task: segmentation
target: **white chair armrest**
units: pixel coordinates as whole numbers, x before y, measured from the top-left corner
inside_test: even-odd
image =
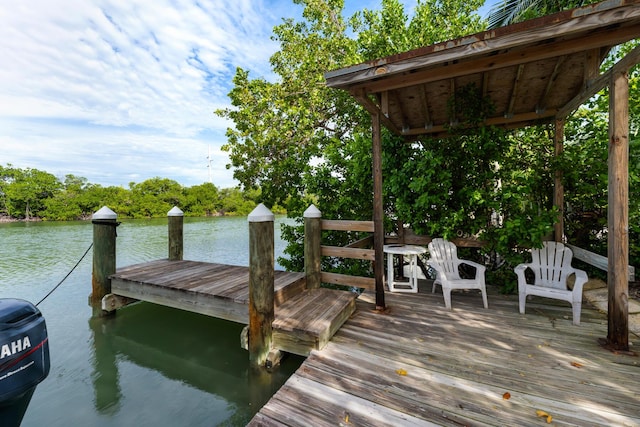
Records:
[[[525,263],[517,265],[514,269],[515,274],[516,273],[518,279],[518,283],[524,285],[528,282],[526,282],[525,272],[530,266],[532,264],[526,263]]]
[[[575,275],[574,291],[581,293],[582,293],[582,289],[584,285],[588,280],[588,277],[585,271],[578,269],[573,269],[573,272]]]

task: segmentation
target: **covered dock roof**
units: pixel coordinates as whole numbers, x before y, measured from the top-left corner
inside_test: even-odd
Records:
[[[557,117],[565,117],[591,96],[604,87],[608,80],[600,75],[600,67],[610,50],[621,43],[640,37],[640,4],[636,1],[615,0],[603,2],[444,42],[329,72],[325,74],[327,86],[347,90],[372,114],[380,113],[383,124],[398,135],[413,136],[427,134],[437,136],[444,135],[451,119],[447,113],[447,104],[458,88],[474,83],[496,108],[485,124],[514,128],[552,121]],[[637,52],[626,60],[634,64],[640,56]]]
[[[609,334],[604,344],[615,350],[628,350],[628,188],[629,127],[628,116],[628,71],[640,61],[640,45],[603,73],[600,67],[610,51],[620,44],[640,37],[640,1],[624,0],[611,0],[475,34],[325,73],[327,86],[348,91],[371,115],[374,193],[374,233],[376,297],[376,306],[384,308],[383,246],[384,238],[382,191],[382,162],[381,125],[410,140],[423,136],[445,137],[457,118],[448,107],[453,104],[455,110],[457,89],[473,83],[496,108],[485,120],[485,124],[507,128],[519,128],[540,123],[555,123],[555,152],[562,152],[564,122],[565,118],[604,87],[609,87],[610,103],[609,113],[608,244]],[[562,214],[563,202],[562,171],[556,171],[554,187],[554,203]],[[556,240],[562,240],[562,215],[556,227]]]

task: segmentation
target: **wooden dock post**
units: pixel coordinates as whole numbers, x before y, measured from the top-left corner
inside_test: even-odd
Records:
[[[265,205],[260,204],[248,215],[250,256],[249,265],[249,312],[248,345],[251,367],[270,367],[266,365],[273,363],[270,354],[272,342],[272,324],[275,318],[274,301],[274,215]]]
[[[168,213],[168,260],[183,260],[183,223],[184,213],[175,205]]]
[[[117,215],[107,207],[105,206],[93,214],[92,218],[93,230],[93,257],[92,280],[92,293],[89,298],[90,305],[94,308],[94,316],[101,316],[106,314],[101,307],[103,297],[111,292],[111,285],[109,276],[116,272],[116,228],[119,224],[117,221]]]
[[[306,285],[307,289],[312,289],[319,288],[321,284],[321,211],[311,204],[303,214],[304,220],[304,264],[306,279]]]

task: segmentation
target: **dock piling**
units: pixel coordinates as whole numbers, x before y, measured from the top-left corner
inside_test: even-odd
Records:
[[[176,206],[174,206],[168,213],[168,260],[183,260],[183,220],[184,216],[183,211]]]
[[[101,305],[103,297],[111,292],[111,285],[109,276],[116,272],[116,227],[119,225],[116,213],[105,206],[93,214],[92,218],[93,230],[93,257],[92,280],[92,292],[89,298],[89,303],[94,309],[94,316],[102,316],[106,314],[102,309]]]
[[[248,215],[249,229],[249,265],[249,317],[248,344],[250,363],[251,367],[265,367],[270,359],[270,354],[272,343],[272,324],[275,318],[274,297],[274,215],[265,205],[260,204]]]
[[[303,215],[304,219],[304,264],[306,279],[306,283],[307,289],[312,289],[319,288],[321,283],[321,211],[312,204],[305,211]]]

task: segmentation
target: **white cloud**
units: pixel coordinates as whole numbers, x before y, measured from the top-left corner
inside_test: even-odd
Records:
[[[232,85],[231,80],[238,66],[250,71],[252,77],[272,77],[268,59],[278,46],[271,40],[273,26],[281,23],[284,17],[300,17],[302,8],[289,0],[31,0],[0,3],[0,165],[10,163],[17,167],[38,169],[59,175],[73,174],[103,185],[120,185],[157,176],[170,178],[188,186],[208,181],[207,156],[210,147],[214,158],[213,183],[224,188],[236,185],[225,165],[230,160],[219,148],[227,141],[223,133],[231,124],[213,114],[216,109],[230,106],[227,95]],[[350,1],[345,2],[347,16],[362,7],[379,8],[380,0]],[[408,0],[409,11],[414,1]]]
[[[268,4],[253,0],[167,1],[106,1],[42,0],[38,2],[3,2],[0,6],[0,141],[2,149],[1,164],[11,163],[19,167],[32,167],[58,174],[72,173],[104,185],[118,185],[155,176],[173,177],[183,185],[195,185],[209,180],[206,157],[210,145],[215,159],[213,182],[223,187],[235,185],[224,166],[229,160],[220,150],[228,123],[212,114],[215,109],[228,106],[227,95],[236,66],[250,69],[253,76],[270,75],[268,59],[277,47],[270,39],[272,27],[279,22],[285,1]]]

